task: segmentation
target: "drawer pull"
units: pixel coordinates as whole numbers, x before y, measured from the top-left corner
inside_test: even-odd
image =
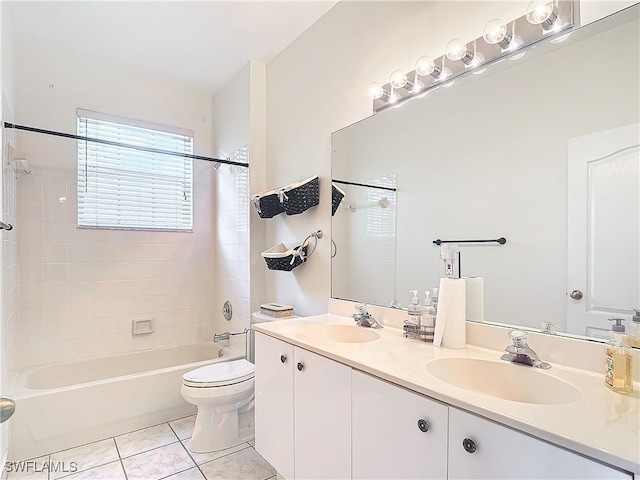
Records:
[[[300,362],[298,362],[297,365],[297,369],[300,371],[302,371],[304,367],[304,365]]]
[[[283,354],[284,355],[281,355],[280,359],[281,363],[285,364],[287,360],[287,356]]]

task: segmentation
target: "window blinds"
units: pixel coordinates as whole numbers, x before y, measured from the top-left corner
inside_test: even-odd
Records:
[[[167,154],[153,153],[122,146],[117,146],[87,141],[78,141],[78,227],[184,231],[191,231],[193,227],[192,188],[192,159]],[[94,112],[78,110],[77,135],[96,139],[184,154],[193,154],[193,136],[192,132],[121,119]]]

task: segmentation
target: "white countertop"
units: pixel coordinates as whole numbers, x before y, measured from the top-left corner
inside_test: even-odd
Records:
[[[580,399],[564,404],[543,405],[504,400],[457,387],[441,380],[428,373],[426,365],[435,358],[464,357],[498,361],[503,352],[469,345],[464,349],[449,349],[435,347],[430,343],[405,338],[401,329],[388,327],[374,331],[381,336],[378,340],[360,343],[344,343],[313,339],[295,333],[300,326],[318,323],[354,324],[352,318],[331,314],[316,315],[252,325],[254,330],[282,340],[437,400],[476,414],[633,473],[640,476],[640,391],[636,381],[633,395],[624,395],[613,392],[603,385],[603,375],[555,364],[543,373],[570,383],[580,392]],[[533,368],[515,364],[513,368]]]

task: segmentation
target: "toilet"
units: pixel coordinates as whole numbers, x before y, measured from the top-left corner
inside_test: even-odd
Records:
[[[254,364],[244,359],[207,365],[184,374],[181,390],[183,398],[198,408],[193,433],[187,448],[195,453],[205,453],[229,448],[253,439],[255,434],[254,413]],[[260,323],[283,319],[271,317],[255,311],[252,315],[252,323]],[[248,357],[253,359],[253,340]]]
[[[185,400],[197,407],[197,414],[193,432],[188,447],[193,453],[205,453],[225,449],[248,441],[254,438],[254,365],[245,359],[207,365],[184,374],[181,392]]]

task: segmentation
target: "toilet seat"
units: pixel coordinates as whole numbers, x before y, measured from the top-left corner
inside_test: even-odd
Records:
[[[251,363],[244,359],[227,362],[217,363],[198,368],[188,372],[183,375],[183,385],[198,388],[211,388],[228,386],[238,384],[254,378],[255,366]]]

